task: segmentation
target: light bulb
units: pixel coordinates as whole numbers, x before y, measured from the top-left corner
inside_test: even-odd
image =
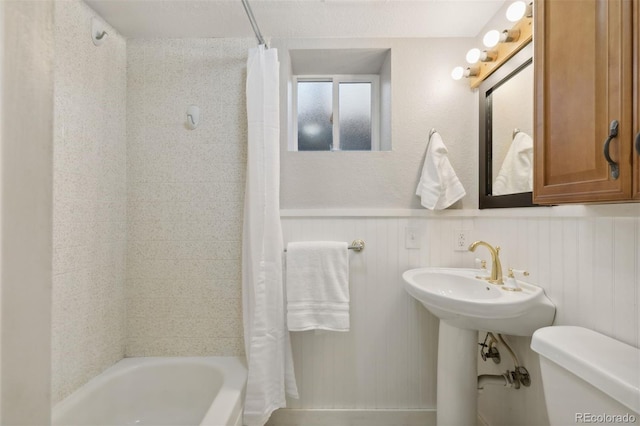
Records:
[[[464,73],[464,68],[460,66],[458,66],[453,69],[451,73],[451,77],[455,80],[459,80],[463,77]]]
[[[487,47],[491,48],[497,45],[500,39],[500,32],[497,30],[489,30],[491,31],[487,32],[483,38],[483,44]]]
[[[527,7],[524,1],[516,1],[509,6],[506,12],[507,19],[511,22],[516,22],[520,20],[525,14]]]
[[[472,48],[467,52],[466,57],[466,61],[470,64],[475,64],[480,58],[481,52],[480,50],[476,48]]]

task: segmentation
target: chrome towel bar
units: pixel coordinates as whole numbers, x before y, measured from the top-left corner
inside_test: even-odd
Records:
[[[364,240],[358,239],[358,240],[351,241],[353,242],[348,247],[349,250],[353,250],[359,252],[365,248],[365,244]],[[285,253],[287,251],[286,248],[284,249]]]

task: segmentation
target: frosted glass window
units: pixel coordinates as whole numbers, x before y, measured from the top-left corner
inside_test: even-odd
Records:
[[[371,83],[365,82],[358,82],[354,83],[339,83],[339,137],[341,150],[371,150],[372,133]]]
[[[333,81],[299,81],[297,87],[298,134],[298,151],[328,151],[332,149],[333,145],[333,125],[332,121],[333,114],[332,101]]]
[[[379,79],[378,75],[320,75],[318,76],[297,76],[295,81],[294,112],[296,127],[294,133],[296,139],[290,149],[300,151],[371,151],[380,149],[379,134],[380,110]]]

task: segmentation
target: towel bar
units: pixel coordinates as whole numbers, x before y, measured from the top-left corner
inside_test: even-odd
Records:
[[[364,249],[365,245],[365,244],[364,240],[358,239],[359,240],[354,240],[348,247],[349,250],[353,250],[358,252]],[[285,253],[287,251],[286,248],[284,249]]]

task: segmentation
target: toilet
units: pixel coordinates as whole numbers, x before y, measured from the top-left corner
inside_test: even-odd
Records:
[[[539,329],[532,336],[531,348],[540,355],[542,382],[549,419],[551,425],[572,425],[584,423],[611,424],[640,424],[640,349],[634,347],[589,329],[573,326],[552,326]]]

